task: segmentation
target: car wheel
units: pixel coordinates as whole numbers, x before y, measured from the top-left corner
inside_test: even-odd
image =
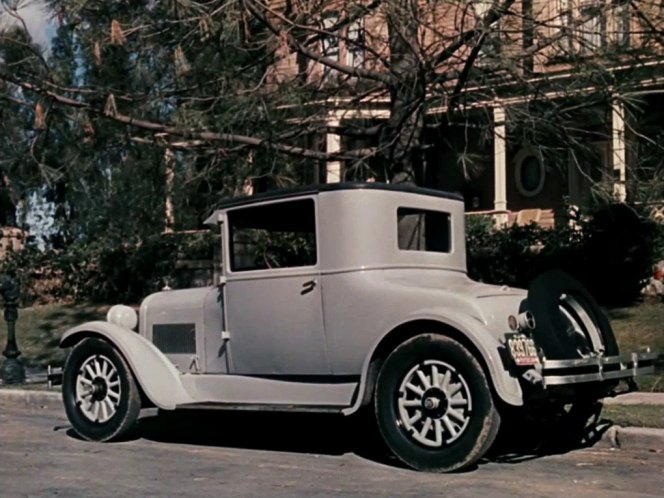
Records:
[[[602,354],[608,356],[617,355],[619,351],[609,320],[583,285],[566,273],[557,270],[543,273],[534,279],[528,290],[528,306],[535,318],[536,326],[534,333],[537,343],[541,345],[547,358],[556,359],[585,358]]]
[[[129,367],[116,348],[104,340],[96,338],[87,338],[76,345],[69,355],[65,364],[63,378],[63,399],[66,413],[75,431],[85,439],[93,441],[107,441],[121,437],[136,423],[141,407],[140,393]]]
[[[484,455],[495,439],[500,423],[500,418],[494,404],[489,385],[482,369],[475,357],[462,345],[450,338],[434,334],[423,334],[412,338],[398,346],[385,361],[378,376],[374,403],[378,425],[382,436],[390,450],[404,463],[418,470],[437,472],[455,471],[472,464]]]

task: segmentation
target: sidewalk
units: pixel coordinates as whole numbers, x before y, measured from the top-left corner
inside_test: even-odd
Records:
[[[664,405],[664,393],[655,393],[633,392],[631,393],[625,394],[612,398],[604,398],[604,405]]]
[[[62,397],[61,392],[54,390],[49,390],[44,386],[43,390],[33,390],[4,387],[0,384],[0,409],[4,404],[16,405],[20,404],[29,407],[40,408],[44,409],[49,408],[54,408],[58,409],[62,408]]]

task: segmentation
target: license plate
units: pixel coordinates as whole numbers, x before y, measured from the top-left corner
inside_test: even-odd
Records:
[[[536,364],[540,362],[534,340],[522,334],[506,334],[507,344],[514,362],[519,366],[532,365]]]

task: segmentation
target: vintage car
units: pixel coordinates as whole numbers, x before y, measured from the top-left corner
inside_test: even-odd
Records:
[[[371,408],[384,443],[401,460],[415,469],[444,472],[463,468],[480,459],[494,442],[505,407],[527,407],[538,402],[582,403],[618,393],[619,382],[653,370],[653,353],[620,355],[610,324],[586,290],[563,272],[550,272],[535,279],[528,291],[478,283],[467,277],[463,200],[458,195],[406,186],[343,183],[237,198],[222,204],[206,222],[221,234],[221,263],[214,287],[159,291],[143,300],[139,313],[121,304],[110,309],[106,321],[88,322],[65,332],[60,347],[72,348],[62,374],[64,406],[74,430],[84,438],[100,442],[120,437],[134,425],[143,406],[162,409],[207,408],[336,412],[348,415]]]

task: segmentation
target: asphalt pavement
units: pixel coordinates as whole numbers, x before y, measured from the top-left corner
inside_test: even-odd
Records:
[[[648,451],[664,451],[664,429],[659,429],[635,427],[624,427],[605,424],[597,433],[597,444],[607,447]],[[58,410],[62,410],[62,401],[60,392],[44,390],[10,389],[0,387],[0,410],[4,406]],[[624,394],[613,398],[605,398],[604,405],[651,405],[662,406],[662,415],[664,419],[664,393],[649,393],[636,392]]]
[[[495,453],[466,472],[446,475],[420,473],[401,467],[393,460],[377,458],[365,450],[339,417],[324,415],[230,414],[222,415],[209,411],[202,414],[188,414],[166,419],[149,414],[141,419],[136,433],[130,439],[116,443],[90,443],[78,439],[70,428],[61,408],[33,395],[33,403],[26,404],[15,395],[0,397],[0,496],[65,496],[69,498],[95,496],[221,496],[244,497],[376,496],[515,497],[660,497],[664,488],[664,450],[616,449],[600,446],[555,453]]]

